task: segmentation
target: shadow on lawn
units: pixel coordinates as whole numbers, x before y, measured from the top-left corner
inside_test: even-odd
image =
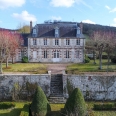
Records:
[[[4,113],[0,114],[0,116],[19,116],[22,108],[15,108],[17,109],[12,109],[10,112],[6,113]]]
[[[51,115],[49,116],[61,116],[61,112],[59,111],[51,111]]]

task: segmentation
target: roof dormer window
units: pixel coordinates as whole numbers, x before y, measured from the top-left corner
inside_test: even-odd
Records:
[[[78,27],[77,30],[77,35],[80,34],[80,27]]]
[[[37,37],[36,36],[37,33],[35,27],[33,30],[33,37]]]
[[[59,37],[59,28],[57,26],[55,29],[55,36],[56,38]]]

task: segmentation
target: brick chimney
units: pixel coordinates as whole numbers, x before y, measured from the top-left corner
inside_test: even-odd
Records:
[[[32,21],[30,21],[30,34],[32,30]]]
[[[82,35],[83,31],[83,24],[84,23],[80,22],[80,32]]]

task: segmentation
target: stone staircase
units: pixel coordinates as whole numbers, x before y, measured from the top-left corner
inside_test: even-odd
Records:
[[[52,73],[51,78],[51,84],[50,89],[51,93],[49,99],[48,98],[49,102],[54,103],[65,103],[65,100],[63,96],[63,87],[62,74],[55,74],[53,75]]]

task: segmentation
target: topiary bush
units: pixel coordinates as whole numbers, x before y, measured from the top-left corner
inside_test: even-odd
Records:
[[[25,55],[22,59],[22,63],[28,63],[28,57],[26,56]]]
[[[90,61],[91,60],[87,57],[89,56],[85,56],[85,63],[89,63]]]
[[[42,89],[40,88],[42,87],[37,87],[36,91],[35,92],[33,100],[30,108],[31,108],[32,115],[35,116],[36,115],[41,116],[45,116],[50,113],[51,109],[51,108],[45,95]]]
[[[67,100],[65,105],[63,114],[66,115],[71,116],[69,115],[82,116],[86,116],[87,112],[87,110],[86,106],[85,101],[81,92],[79,88],[75,88],[72,93]]]

